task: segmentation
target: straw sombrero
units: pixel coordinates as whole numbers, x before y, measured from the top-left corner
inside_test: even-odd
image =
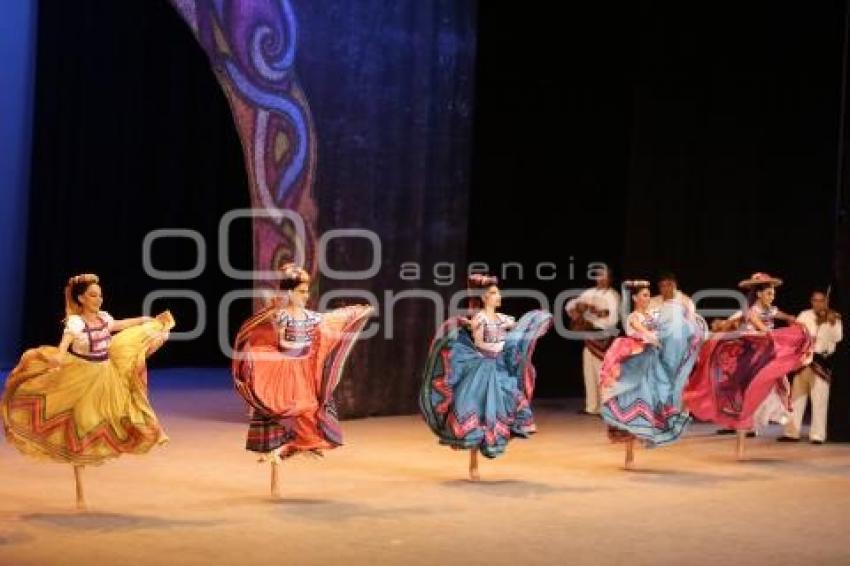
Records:
[[[739,288],[749,289],[761,285],[768,285],[776,287],[782,285],[783,281],[780,279],[769,275],[769,274],[758,272],[760,273],[755,273],[749,278],[738,283]]]

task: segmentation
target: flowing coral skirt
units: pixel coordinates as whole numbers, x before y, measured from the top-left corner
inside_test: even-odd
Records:
[[[253,410],[245,447],[250,451],[265,453],[281,448],[282,454],[287,455],[301,451],[332,449],[342,444],[342,435],[337,418],[333,393],[340,379],[345,362],[353,345],[372,312],[370,306],[349,306],[324,314],[308,354],[300,357],[289,357],[277,347],[277,333],[271,321],[273,310],[268,309],[257,314],[245,323],[237,336],[236,347],[237,356],[232,367],[235,388]]]

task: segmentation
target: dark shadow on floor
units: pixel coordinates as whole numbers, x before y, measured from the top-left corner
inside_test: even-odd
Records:
[[[30,535],[18,532],[7,532],[0,529],[0,546],[4,546],[9,545],[27,542],[29,542],[35,538]]]
[[[580,486],[559,486],[536,482],[512,479],[492,480],[483,479],[476,482],[465,479],[457,479],[441,482],[445,486],[457,489],[464,489],[488,495],[522,498],[560,493],[587,493],[600,491],[598,487]]]
[[[24,522],[30,522],[75,530],[96,531],[128,531],[144,529],[154,529],[180,527],[194,527],[215,526],[219,522],[211,521],[183,521],[149,516],[94,512],[68,512],[66,513],[37,513],[22,515],[19,519]]]
[[[422,506],[408,507],[381,507],[358,503],[335,501],[327,501],[284,497],[277,501],[272,501],[281,515],[320,521],[341,521],[357,518],[382,519],[397,519],[435,513],[435,509]]]
[[[750,474],[732,475],[722,475],[671,469],[637,468],[622,472],[631,476],[629,480],[643,483],[664,484],[673,484],[683,486],[703,487],[707,486],[746,481],[754,481],[771,479],[765,476],[758,476]]]

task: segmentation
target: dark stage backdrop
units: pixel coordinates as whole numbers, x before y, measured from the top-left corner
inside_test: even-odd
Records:
[[[216,342],[215,314],[220,296],[240,285],[224,277],[217,265],[217,225],[224,211],[248,206],[248,192],[239,144],[226,103],[203,54],[175,11],[165,1],[87,1],[71,3],[58,0],[40,1],[26,297],[25,345],[58,342],[63,311],[62,289],[68,276],[82,272],[98,272],[103,282],[106,309],[119,318],[141,314],[143,299],[150,292],[163,288],[198,290],[203,296],[211,325],[197,341],[171,343],[152,359],[152,365],[226,364]],[[148,231],[162,228],[181,228],[199,231],[207,240],[206,267],[199,278],[189,281],[156,281],[145,274],[142,263],[142,242]],[[171,239],[153,246],[153,265],[162,270],[192,269],[198,254],[192,241]],[[154,308],[171,308],[178,322],[177,330],[189,330],[197,324],[197,308],[187,299],[158,300]],[[247,222],[231,241],[233,262],[245,268],[251,268],[250,234]]]
[[[696,19],[680,9],[641,12],[635,46],[632,146],[624,266],[635,275],[649,275],[655,267],[670,266],[680,273],[687,290],[730,285],[756,271],[775,273],[786,280],[777,297],[779,307],[795,313],[806,305],[811,288],[830,284],[841,88],[844,1],[812,3],[793,2],[761,3],[736,11],[734,18],[722,11],[708,11]]]
[[[844,19],[844,45],[842,102],[840,123],[841,133],[839,140],[839,166],[835,240],[833,307],[841,313],[846,337],[850,317],[850,69],[850,1]],[[844,347],[838,348],[835,355],[828,416],[828,439],[847,442],[850,440],[850,381],[847,377],[850,373],[850,350],[845,343]]]
[[[513,290],[538,289],[552,301],[562,290],[588,286],[587,269],[590,262],[605,262],[618,269],[622,254],[632,109],[628,53],[632,30],[629,17],[590,3],[565,3],[563,16],[542,18],[539,10],[526,10],[498,2],[482,2],[479,13],[479,42],[476,91],[475,148],[470,210],[470,261],[486,263],[494,274],[503,278],[503,287]],[[536,397],[581,395],[580,343],[568,341],[551,331],[540,341],[534,357],[538,373]],[[516,315],[536,305],[531,300],[505,299],[504,310]],[[536,273],[538,265],[546,278],[553,272],[549,263],[555,265],[553,280],[541,280]],[[522,275],[506,263],[521,263]]]
[[[569,5],[563,18],[541,18],[539,11],[516,10],[497,2],[482,3],[480,10],[475,163],[471,196],[470,259],[525,262],[527,280],[507,279],[506,287],[537,286],[551,298],[567,287],[588,285],[583,275],[588,261],[609,261],[620,276],[652,278],[662,268],[676,271],[686,292],[708,287],[731,287],[754,271],[777,273],[787,281],[778,294],[778,306],[792,313],[804,308],[811,289],[831,281],[845,1],[811,3],[796,1],[732,3],[630,3],[613,12],[609,6]],[[549,333],[536,353],[539,396],[583,395],[579,346]],[[541,259],[559,263],[557,281],[535,281],[528,269]],[[506,309],[518,314],[530,304],[506,301]],[[509,29],[516,41],[505,40]]]
[[[428,346],[434,331],[436,305],[425,293],[436,293],[446,301],[458,286],[440,285],[433,275],[435,265],[445,263],[461,268],[466,261],[467,225],[472,143],[472,120],[476,24],[476,4],[465,1],[312,0],[294,3],[302,28],[298,69],[314,115],[318,140],[317,198],[320,234],[332,229],[365,228],[375,232],[380,242],[379,273],[367,280],[322,277],[321,291],[369,290],[378,299],[377,335],[355,346],[337,396],[347,415],[361,415],[416,412],[418,391]],[[368,269],[376,252],[364,239],[340,238],[328,247],[331,268],[349,271]],[[402,265],[413,262],[421,267],[420,278],[401,277]],[[392,298],[410,292],[414,298]]]
[[[42,0],[40,12],[30,245],[27,279],[25,344],[57,342],[62,314],[61,288],[67,275],[91,270],[103,276],[108,310],[119,317],[138,314],[145,294],[163,287],[200,291],[206,303],[208,329],[194,342],[173,342],[156,354],[154,365],[222,365],[228,362],[218,349],[216,316],[221,296],[246,284],[226,279],[217,265],[217,225],[223,213],[249,204],[242,157],[229,110],[200,47],[166,1],[91,1],[76,3]],[[339,396],[346,415],[388,414],[415,411],[419,376],[433,327],[434,310],[429,300],[404,299],[388,313],[384,292],[425,289],[447,297],[456,288],[437,286],[431,272],[438,261],[460,265],[465,261],[475,45],[475,2],[364,1],[293,1],[300,32],[296,69],[312,111],[318,140],[317,195],[320,229],[367,228],[380,237],[379,275],[366,281],[321,280],[320,290],[357,289],[375,292],[380,302],[377,336],[356,346]],[[145,276],[141,261],[142,239],[155,228],[191,228],[207,238],[207,266],[200,279],[162,283]],[[371,263],[371,248],[363,241],[342,238],[329,245],[328,263],[337,270],[364,269]],[[158,269],[190,269],[196,261],[193,243],[173,240],[153,248],[154,263]],[[252,265],[248,222],[230,240],[232,263],[246,270]],[[195,325],[194,305],[186,299],[166,299],[156,305],[171,308],[184,330]],[[398,276],[402,262],[419,262],[425,271],[418,280],[404,281]],[[247,313],[245,302],[234,305],[228,334]],[[394,323],[395,340],[382,338],[389,321]]]

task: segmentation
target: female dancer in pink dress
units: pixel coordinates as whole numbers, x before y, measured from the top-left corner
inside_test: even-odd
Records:
[[[740,460],[744,458],[744,439],[747,431],[764,426],[770,421],[781,422],[786,419],[790,408],[787,374],[800,368],[812,354],[812,342],[807,330],[792,317],[773,306],[777,287],[782,284],[782,280],[763,273],[756,273],[750,278],[739,283],[739,287],[750,292],[749,309],[732,318],[723,330],[739,324],[740,331],[718,333],[705,343],[685,392],[684,400],[692,415],[703,421],[710,421],[738,432],[737,455]],[[776,319],[788,321],[789,327],[774,329]]]

